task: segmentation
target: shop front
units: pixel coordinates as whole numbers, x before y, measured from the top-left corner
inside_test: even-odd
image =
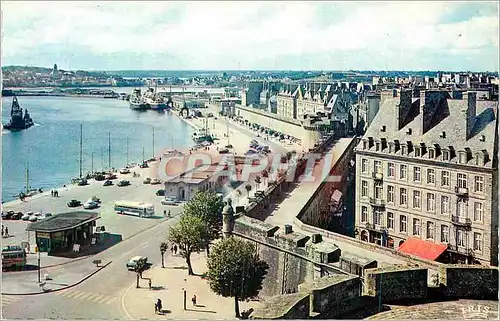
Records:
[[[86,212],[73,212],[69,213],[63,213],[54,215],[54,216],[39,222],[32,223],[27,227],[27,231],[35,231],[36,244],[38,251],[53,254],[62,253],[72,251],[78,251],[80,247],[92,245],[94,236],[94,228],[96,225],[96,221],[99,217],[98,213]]]

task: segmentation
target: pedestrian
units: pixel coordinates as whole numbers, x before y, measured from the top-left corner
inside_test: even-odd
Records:
[[[8,227],[5,227],[5,237],[8,237],[9,235]]]
[[[3,224],[2,226],[2,238],[4,235],[5,230]]]
[[[194,296],[193,294],[192,301],[193,306],[196,306],[197,299],[195,294]]]
[[[54,197],[54,190],[51,190],[51,197]]]
[[[157,306],[159,314],[160,313],[162,313],[162,302],[159,298],[157,301]]]
[[[169,219],[171,216],[171,211],[169,209],[168,214]]]
[[[163,215],[164,213],[164,217],[166,217],[166,211],[165,209]]]
[[[177,246],[178,245],[174,244],[174,253],[176,256],[177,252]]]
[[[170,250],[173,255],[174,252],[174,248],[172,244]]]
[[[149,290],[152,290],[152,283],[150,278],[148,283],[149,287]]]
[[[155,314],[159,313],[158,312],[158,305],[156,301],[155,303]]]

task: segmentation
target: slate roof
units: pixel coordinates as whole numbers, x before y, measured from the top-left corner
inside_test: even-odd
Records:
[[[466,140],[466,115],[462,110],[467,110],[467,99],[446,99],[449,114],[423,134],[422,119],[422,114],[418,113],[414,118],[409,120],[399,131],[395,119],[395,112],[400,102],[399,97],[386,99],[380,107],[379,111],[363,137],[364,140],[373,137],[374,141],[380,141],[384,137],[388,143],[398,139],[401,144],[405,144],[410,140],[414,146],[424,143],[426,147],[438,145],[442,148],[446,148],[450,146],[457,152],[469,147],[473,156],[466,165],[476,166],[474,155],[479,152],[486,151],[490,159],[483,167],[493,168],[492,158],[497,156],[494,149],[496,136],[496,121],[498,106],[498,101],[490,101],[476,100],[476,118],[471,137]],[[447,162],[458,164],[458,152],[457,155]],[[361,152],[363,143],[361,140],[356,149]],[[412,104],[420,104],[420,99],[412,99]],[[387,149],[378,153],[387,154]],[[375,152],[373,145],[369,152]],[[447,108],[445,103],[441,108]],[[385,131],[380,130],[385,125]],[[411,128],[411,134],[407,133]],[[445,131],[445,137],[441,136]],[[480,139],[484,135],[485,140]],[[428,158],[426,154],[422,158]],[[412,156],[411,152],[407,157]]]
[[[99,213],[86,211],[74,211],[76,212],[61,213],[37,222],[32,223],[27,226],[26,230],[29,231],[50,232],[54,232],[76,227],[84,224],[88,222],[94,221],[100,218]]]

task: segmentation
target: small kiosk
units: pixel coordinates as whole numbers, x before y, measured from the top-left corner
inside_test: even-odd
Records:
[[[61,213],[37,222],[29,224],[26,230],[35,232],[36,243],[39,252],[46,252],[50,254],[62,253],[72,251],[78,251],[80,247],[86,246],[92,244],[93,232],[96,225],[96,220],[100,218],[98,213],[85,211],[77,211],[75,212]]]

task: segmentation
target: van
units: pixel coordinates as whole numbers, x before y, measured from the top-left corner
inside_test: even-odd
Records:
[[[136,257],[132,257],[126,265],[127,269],[130,270],[134,270],[136,267],[139,261],[144,261],[142,262],[147,263],[147,257],[141,256],[134,256]]]

